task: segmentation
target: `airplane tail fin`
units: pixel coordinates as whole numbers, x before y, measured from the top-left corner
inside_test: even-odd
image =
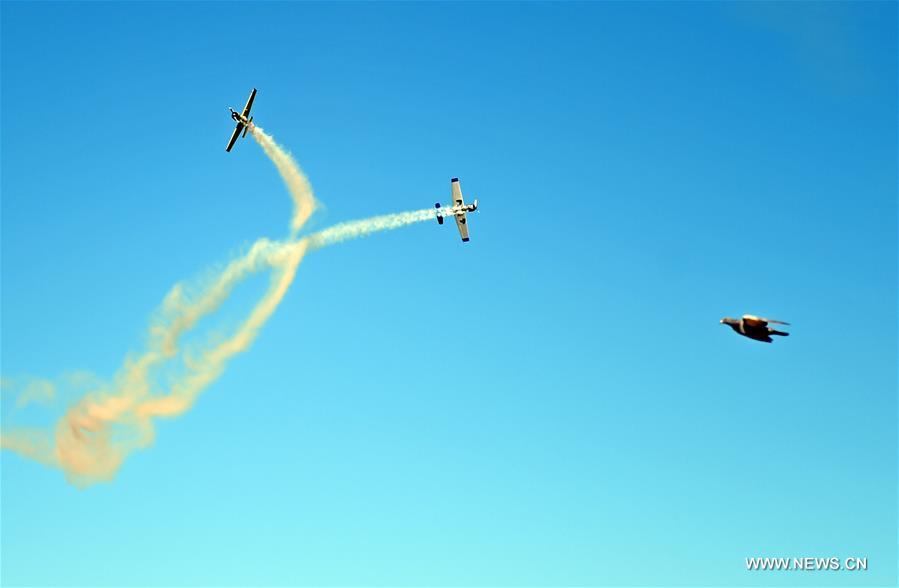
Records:
[[[243,137],[245,138],[250,126],[253,120],[252,116],[249,120],[247,125],[245,127],[242,136]]]
[[[789,332],[784,332],[772,329],[769,329],[769,334],[772,335],[785,336],[789,336]]]
[[[444,217],[442,215],[441,206],[439,202],[435,204],[435,207],[437,211],[436,215],[438,224],[442,225],[444,221]]]

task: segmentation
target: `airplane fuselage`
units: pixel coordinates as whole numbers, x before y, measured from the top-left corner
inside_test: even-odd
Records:
[[[449,211],[451,215],[463,215],[468,212],[473,212],[477,210],[478,204],[477,198],[473,203],[467,205],[458,201],[454,205]]]
[[[249,125],[249,120],[243,116],[239,113],[230,108],[229,109],[231,113],[231,118],[236,122],[241,123],[245,125]]]
[[[466,205],[464,204],[456,204],[451,209],[440,208],[439,203],[436,205],[437,211],[437,217],[441,222],[444,217],[457,216],[463,216],[467,213],[476,211],[478,206],[477,199],[471,204]]]

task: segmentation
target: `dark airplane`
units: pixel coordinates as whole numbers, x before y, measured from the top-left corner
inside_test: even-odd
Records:
[[[245,138],[247,131],[252,123],[253,118],[249,116],[250,112],[257,90],[253,88],[245,107],[241,113],[238,113],[229,107],[231,113],[231,117],[237,124],[225,150],[229,153],[242,131]]]

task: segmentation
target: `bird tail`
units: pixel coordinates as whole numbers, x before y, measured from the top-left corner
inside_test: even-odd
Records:
[[[772,329],[769,329],[769,334],[772,335],[785,336],[789,336],[789,333],[776,330]]]

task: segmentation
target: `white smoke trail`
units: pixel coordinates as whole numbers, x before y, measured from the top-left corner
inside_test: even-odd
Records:
[[[419,210],[383,215],[360,220],[344,222],[308,236],[309,244],[309,250],[315,250],[330,245],[357,238],[381,231],[395,229],[415,223],[435,219],[436,215],[435,209],[430,208]]]

